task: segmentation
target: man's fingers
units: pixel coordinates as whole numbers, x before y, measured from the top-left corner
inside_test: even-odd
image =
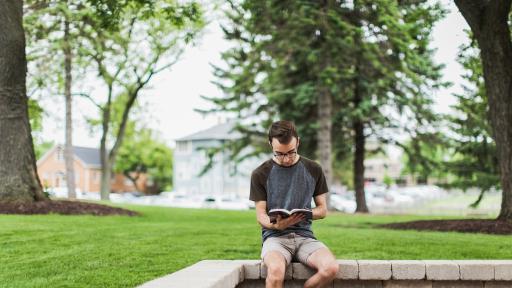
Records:
[[[304,220],[305,219],[305,215],[301,214],[296,214],[291,217],[289,218],[291,218],[291,222],[294,224],[295,224]]]

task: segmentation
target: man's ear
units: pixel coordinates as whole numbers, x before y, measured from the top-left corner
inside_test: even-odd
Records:
[[[299,147],[300,141],[300,137],[297,137],[297,149]]]

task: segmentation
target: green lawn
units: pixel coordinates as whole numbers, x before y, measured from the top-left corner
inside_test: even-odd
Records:
[[[142,217],[109,217],[48,215],[42,216],[22,216],[0,215],[0,287],[131,287],[159,276],[167,274],[204,259],[258,259],[260,249],[260,229],[256,222],[254,211],[233,211],[178,209],[124,205],[123,207],[142,212]],[[403,216],[362,216],[331,214],[327,219],[316,221],[313,226],[317,237],[325,242],[339,259],[512,259],[511,237],[474,234],[403,231],[395,231],[372,228],[372,224],[423,219],[427,217]]]

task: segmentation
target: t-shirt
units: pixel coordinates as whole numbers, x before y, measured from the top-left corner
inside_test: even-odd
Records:
[[[313,161],[304,157],[300,156],[299,160],[291,166],[282,166],[278,164],[271,159],[264,162],[252,172],[251,179],[250,196],[250,200],[255,201],[266,201],[267,214],[270,209],[283,208],[289,210],[299,208],[306,208],[311,209],[311,202],[313,197],[326,193],[328,189],[325,176],[320,165]],[[282,231],[262,228],[262,241],[264,242],[267,238],[285,235],[293,232],[304,237],[315,238],[311,228],[311,220],[307,219],[289,227]]]

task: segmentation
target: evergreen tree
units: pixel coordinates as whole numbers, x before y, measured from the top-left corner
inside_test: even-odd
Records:
[[[477,186],[481,191],[479,197],[471,206],[477,207],[486,192],[493,188],[500,188],[498,161],[496,151],[496,146],[492,137],[492,131],[489,120],[489,112],[488,99],[486,94],[481,61],[477,45],[474,41],[467,45],[462,47],[457,61],[465,68],[466,74],[462,77],[467,81],[463,87],[464,93],[457,95],[458,103],[454,106],[456,113],[449,117],[453,134],[452,143],[454,154],[453,160],[447,163],[447,170],[457,176],[450,186],[465,189]]]
[[[266,152],[265,129],[276,118],[293,120],[297,125],[301,138],[301,153],[319,160],[329,176],[331,169],[331,151],[335,156],[334,161],[341,162],[350,154],[354,154],[354,183],[359,212],[367,212],[364,193],[364,175],[365,139],[372,136],[386,143],[396,142],[393,136],[399,129],[414,132],[427,126],[436,119],[429,108],[432,101],[429,96],[432,90],[440,86],[440,67],[432,62],[432,50],[428,48],[430,32],[434,23],[442,17],[444,12],[439,5],[425,2],[365,1],[247,1],[241,4],[231,3],[231,9],[228,13],[232,26],[224,29],[227,39],[237,42],[238,46],[224,53],[227,68],[216,67],[216,74],[219,78],[218,84],[224,90],[226,98],[209,98],[217,107],[212,111],[225,111],[243,120],[238,128],[246,137],[236,145],[243,147],[251,144],[256,146],[255,153]]]

